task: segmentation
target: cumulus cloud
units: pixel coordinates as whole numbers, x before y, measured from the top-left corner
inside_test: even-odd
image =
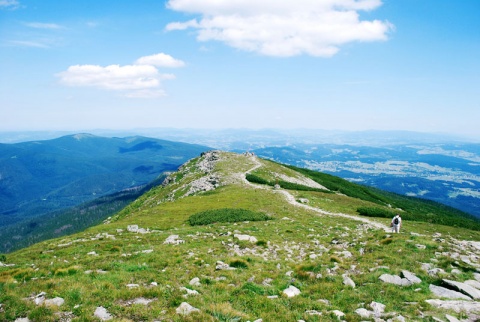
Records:
[[[147,98],[165,96],[165,92],[162,88],[162,81],[174,79],[175,75],[160,72],[156,67],[181,67],[185,63],[165,54],[161,53],[156,55],[142,57],[137,60],[135,64],[122,66],[116,65],[101,66],[97,65],[77,65],[71,66],[65,71],[61,72],[56,75],[62,84],[75,87],[91,87],[108,90],[122,92],[126,97],[137,98]],[[162,66],[160,62],[164,63]]]
[[[16,9],[20,7],[20,3],[16,0],[0,0],[0,9],[4,8],[9,9]]]
[[[176,59],[169,55],[163,53],[159,53],[154,55],[146,56],[137,59],[135,63],[139,65],[150,65],[158,67],[166,67],[173,68],[182,67],[186,65],[183,61]]]
[[[270,56],[286,57],[304,54],[322,57],[331,57],[337,53],[341,45],[352,42],[366,42],[387,40],[389,31],[393,30],[393,25],[386,21],[375,20],[369,21],[360,19],[359,11],[371,11],[382,5],[381,0],[261,0],[168,0],[167,7],[173,10],[195,14],[200,14],[202,18],[181,22],[172,22],[166,26],[166,30],[184,30],[189,28],[198,29],[197,40],[202,41],[214,40],[223,42],[235,48]]]

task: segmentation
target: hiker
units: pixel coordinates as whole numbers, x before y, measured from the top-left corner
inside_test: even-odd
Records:
[[[402,220],[400,214],[396,214],[393,218],[391,223],[392,231],[392,232],[396,233],[400,233],[401,223]]]

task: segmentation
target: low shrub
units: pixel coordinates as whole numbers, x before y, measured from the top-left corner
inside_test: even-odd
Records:
[[[247,262],[241,259],[236,259],[232,261],[231,261],[229,265],[230,266],[236,268],[241,268],[245,269],[249,267],[248,266]]]
[[[266,214],[260,212],[256,212],[244,209],[222,208],[224,209],[214,209],[201,212],[195,214],[189,217],[188,221],[190,225],[194,226],[197,225],[206,225],[215,223],[220,222],[227,222],[234,223],[232,222],[255,221],[262,221],[269,220],[272,218]]]
[[[358,210],[356,211],[360,214],[359,215],[371,217],[392,218],[396,214],[392,212],[381,208],[375,207],[360,207],[356,209]]]

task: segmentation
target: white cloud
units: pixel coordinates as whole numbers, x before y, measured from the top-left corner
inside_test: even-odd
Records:
[[[154,63],[148,64],[138,64],[137,62],[143,58],[154,57],[158,55],[153,55],[140,58],[135,64],[122,66],[118,65],[98,66],[100,65],[77,65],[71,66],[65,71],[58,73],[56,76],[60,78],[60,82],[65,85],[75,87],[91,87],[108,90],[122,92],[126,97],[137,98],[147,98],[165,96],[165,92],[162,88],[162,81],[174,79],[176,75],[160,73]],[[167,56],[171,58],[174,62],[181,62],[168,55],[162,54],[158,54],[160,57]],[[156,62],[153,58],[151,62]]]
[[[186,65],[183,61],[176,59],[169,55],[163,53],[159,53],[154,55],[146,56],[137,59],[135,63],[138,65],[150,65],[160,67],[166,67],[173,68],[182,67]]]
[[[24,23],[26,26],[37,29],[52,29],[50,30],[57,29],[63,29],[64,27],[54,23],[47,23],[31,22],[27,22],[29,23]]]
[[[0,9],[4,8],[11,9],[16,9],[20,7],[20,3],[16,0],[0,0]]]
[[[339,51],[339,47],[344,44],[357,41],[363,42],[387,40],[387,33],[393,29],[393,25],[387,22],[378,20],[366,21],[361,21],[358,11],[371,11],[382,5],[381,0],[261,0],[169,0],[167,7],[173,10],[203,15],[199,20],[195,19],[184,22],[173,22],[167,25],[166,30],[181,30],[193,28],[198,30],[197,40],[202,41],[214,40],[223,42],[232,47],[265,55],[286,57],[304,54],[322,57],[331,57]]]

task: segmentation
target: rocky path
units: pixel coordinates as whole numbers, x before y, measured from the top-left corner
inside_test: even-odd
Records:
[[[294,196],[287,191],[288,190],[281,189],[277,190],[274,190],[274,193],[279,193],[283,195],[288,203],[294,206],[303,208],[314,212],[318,215],[326,215],[347,218],[353,220],[362,222],[367,224],[377,229],[381,229],[387,231],[385,232],[390,232],[390,228],[382,224],[366,218],[350,215],[342,213],[335,213],[326,211],[321,209],[297,202]],[[251,156],[248,156],[249,160],[254,163],[254,166],[242,175],[242,180],[245,184],[255,188],[258,188],[266,190],[271,190],[267,186],[259,185],[250,182],[246,179],[246,175],[262,167],[262,164],[255,155]]]

